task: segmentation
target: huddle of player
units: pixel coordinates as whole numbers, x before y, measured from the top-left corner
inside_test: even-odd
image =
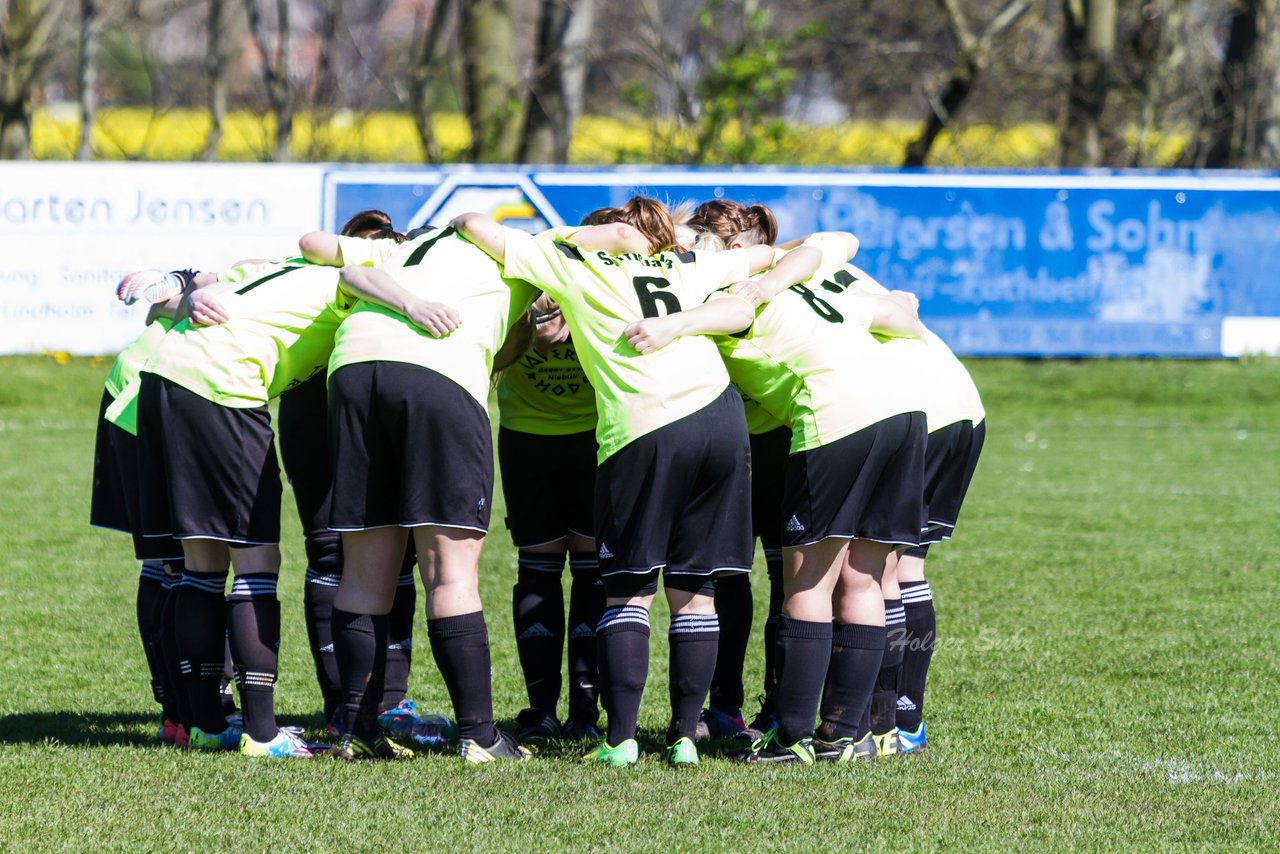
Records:
[[[121,287],[191,313],[168,331],[162,319],[121,355],[106,391],[98,461],[118,458],[130,530],[140,559],[139,621],[166,721],[180,722],[191,746],[271,756],[312,756],[318,749],[275,721],[272,696],[277,669],[280,486],[267,401],[281,394],[281,445],[308,539],[309,632],[329,716],[342,735],[339,758],[405,758],[413,752],[385,735],[414,731],[426,742],[454,737],[468,762],[527,758],[526,742],[558,737],[601,739],[587,760],[623,766],[637,761],[636,722],[648,668],[650,607],[661,577],[671,614],[669,763],[695,764],[699,736],[754,735],[745,762],[850,760],[923,747],[923,683],[933,639],[931,598],[923,574],[924,548],[949,534],[981,446],[983,410],[967,373],[945,346],[920,325],[910,295],[887,291],[849,263],[858,242],[843,232],[814,235],[785,252],[771,248],[777,227],[764,207],[708,202],[679,230],[663,204],[639,197],[589,215],[582,225],[529,235],[474,213],[405,239],[374,211],[354,217],[341,236],[313,232],[301,240],[302,257],[237,267],[221,276],[144,276]],[[494,471],[487,402],[494,369],[508,365],[499,382],[499,461],[518,566],[513,602],[517,647],[530,699],[513,736],[494,727],[488,637],[478,590],[478,563],[487,530]],[[405,697],[413,604],[396,603],[415,554],[426,592],[428,634],[457,722],[419,714]],[[751,625],[749,571],[755,534],[763,539],[771,580],[764,707],[751,728],[742,721],[742,671]],[[244,716],[228,718],[221,686],[229,657]],[[562,726],[557,715],[566,633],[569,647],[569,715]],[[560,580],[567,552],[572,578],[567,626]],[[597,693],[607,715],[607,732],[597,730]],[[224,599],[228,566],[236,579]]]

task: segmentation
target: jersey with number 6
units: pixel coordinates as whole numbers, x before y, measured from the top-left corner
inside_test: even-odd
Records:
[[[464,239],[451,226],[423,233],[374,265],[391,275],[400,286],[423,298],[450,306],[459,314],[461,322],[450,335],[436,339],[399,312],[361,300],[340,327],[329,367],[331,374],[347,364],[375,361],[401,362],[423,366],[445,376],[468,391],[483,408],[487,408],[493,357],[513,324],[526,312],[538,293],[525,281],[504,277],[498,264],[479,248]]]
[[[630,346],[623,334],[628,325],[643,318],[662,316],[700,305],[715,291],[748,275],[749,263],[745,251],[613,255],[579,248],[572,241],[575,228],[561,229],[535,236],[508,227],[506,234],[505,273],[527,280],[556,299],[569,325],[579,360],[596,394],[598,457],[600,463],[637,438],[694,413],[713,402],[730,383],[714,342],[703,336],[683,337],[652,353],[641,355]]]
[[[826,445],[894,415],[921,410],[913,376],[867,331],[876,307],[875,298],[830,280],[838,268],[829,253],[824,253],[824,260],[813,278],[785,290],[757,311],[755,324],[741,336],[722,336],[716,340],[734,383],[770,413],[792,429],[792,454]]]

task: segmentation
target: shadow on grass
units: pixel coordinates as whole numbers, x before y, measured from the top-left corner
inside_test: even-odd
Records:
[[[149,746],[157,743],[158,716],[139,713],[106,713],[63,711],[52,711],[14,714],[0,717],[0,744],[39,744],[50,742],[68,745],[101,747],[118,745]]]

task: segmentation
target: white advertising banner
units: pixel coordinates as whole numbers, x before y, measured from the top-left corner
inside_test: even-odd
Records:
[[[128,308],[115,299],[115,286],[126,273],[143,268],[215,270],[247,257],[282,257],[296,251],[297,237],[321,224],[321,166],[260,164],[0,163],[0,354],[58,351],[84,355],[116,353],[139,333],[147,308],[140,303]]]

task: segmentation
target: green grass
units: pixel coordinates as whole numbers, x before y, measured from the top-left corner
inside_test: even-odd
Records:
[[[155,716],[132,618],[136,571],[125,538],[86,526],[93,427],[105,363],[0,358],[0,824],[0,849],[568,849],[963,848],[1152,849],[1280,847],[1280,688],[1277,681],[1280,593],[1274,556],[1280,540],[1280,364],[1273,362],[977,362],[971,366],[990,409],[987,448],[956,540],[937,549],[929,564],[941,625],[927,708],[931,747],[925,754],[863,767],[746,769],[709,757],[697,771],[669,771],[652,751],[631,770],[588,769],[564,751],[518,766],[465,768],[456,757],[439,755],[400,765],[348,766],[333,762],[251,762],[234,755],[194,755],[154,746]],[[278,707],[286,720],[320,723],[301,615],[302,550],[291,505],[285,505],[285,634]],[[496,530],[483,560],[482,582],[493,643],[496,709],[509,721],[524,699],[509,626],[513,554],[504,531]],[[654,666],[640,721],[653,740],[666,723],[664,615],[655,620]],[[422,638],[411,693],[430,709],[447,704]],[[759,644],[748,664],[751,684],[759,683]]]

